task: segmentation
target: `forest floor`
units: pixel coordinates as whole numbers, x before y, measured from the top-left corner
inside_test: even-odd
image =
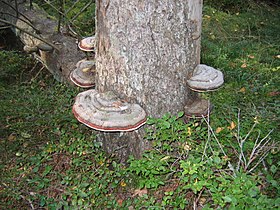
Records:
[[[210,99],[214,106],[210,121],[200,122],[196,121],[184,126],[178,117],[166,116],[162,119],[151,119],[150,123],[157,129],[147,131],[147,138],[156,141],[155,151],[148,151],[141,160],[130,159],[128,165],[119,164],[114,158],[105,154],[96,140],[94,131],[76,121],[71,111],[75,97],[82,89],[67,86],[56,82],[46,70],[29,56],[5,42],[5,32],[0,31],[0,160],[0,209],[192,209],[193,207],[207,209],[226,208],[239,209],[279,209],[280,201],[279,173],[280,161],[279,142],[280,92],[279,88],[280,76],[280,7],[263,4],[252,4],[247,10],[229,13],[205,5],[203,13],[202,63],[220,69],[225,74],[225,85],[216,92],[203,93],[202,97]],[[171,129],[179,132],[171,134]],[[163,144],[166,139],[171,142]],[[174,155],[175,149],[179,156]]]

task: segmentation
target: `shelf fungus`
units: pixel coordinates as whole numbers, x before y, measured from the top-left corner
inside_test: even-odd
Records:
[[[94,51],[95,43],[95,37],[93,36],[89,37],[87,37],[81,40],[78,44],[79,49],[81,49],[83,51],[89,52]]]
[[[187,79],[187,84],[190,88],[191,89],[197,92],[212,91],[216,90],[218,88],[224,83],[223,74],[222,72],[209,66],[202,64],[198,64],[200,65],[197,65],[193,72],[193,76],[188,80]]]
[[[99,93],[95,90],[91,89],[78,94],[75,100],[72,111],[77,120],[89,127],[101,131],[111,132],[124,131],[132,131],[137,129],[146,123],[146,114],[144,110],[137,104],[131,104],[121,100],[111,91],[103,93]]]
[[[192,103],[188,104],[184,107],[185,116],[191,118],[198,118],[207,117],[210,113],[213,107],[212,106],[209,100],[204,99],[200,98],[195,99]]]
[[[91,60],[80,60],[76,65],[76,69],[75,69],[71,72],[70,77],[71,81],[76,85],[83,88],[89,88],[95,86],[95,61]]]
[[[198,64],[200,65],[197,65],[193,72],[193,75],[187,80],[187,84],[192,91],[199,92],[214,91],[218,89],[224,82],[223,73],[220,71],[209,66],[202,64]],[[210,102],[210,101],[202,98],[198,95],[195,100],[188,104],[184,107],[186,116],[192,118],[190,117],[200,118],[205,117],[209,115],[213,107]]]

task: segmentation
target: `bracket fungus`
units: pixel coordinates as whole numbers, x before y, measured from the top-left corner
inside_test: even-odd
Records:
[[[101,131],[113,132],[120,131],[132,131],[137,129],[146,123],[146,112],[137,104],[131,104],[121,100],[112,92],[110,91],[103,93],[99,93],[95,90],[92,89],[79,93],[75,99],[72,111],[77,120],[89,127]]]
[[[78,44],[79,49],[81,49],[83,51],[89,52],[94,51],[95,43],[95,36],[90,36],[92,37],[87,37],[81,40]]]
[[[193,72],[193,76],[188,80],[187,79],[187,83],[190,88],[191,89],[197,92],[212,91],[216,90],[218,88],[224,83],[223,74],[222,72],[209,66],[202,64],[198,64],[200,65],[197,65]]]
[[[218,89],[224,82],[223,73],[220,71],[212,67],[202,64],[198,64],[200,65],[197,65],[193,72],[193,75],[187,80],[187,84],[191,90],[197,92],[214,91]],[[192,103],[188,104],[184,107],[185,111],[185,115],[188,117],[193,117],[198,118],[208,116],[211,111],[213,107],[211,104],[209,100],[203,99],[199,97],[197,97]]]
[[[197,99],[192,102],[193,103],[187,104],[184,108],[184,112],[186,117],[190,118],[195,117],[193,118],[198,118],[207,117],[211,111],[213,107],[209,100],[204,99],[200,98]]]
[[[76,69],[75,69],[71,72],[70,77],[71,81],[76,85],[83,88],[87,88],[95,86],[95,61],[91,60],[80,60],[76,65]]]

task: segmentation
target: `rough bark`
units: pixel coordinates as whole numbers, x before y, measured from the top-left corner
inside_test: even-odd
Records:
[[[29,8],[29,4],[25,3],[25,1],[18,1],[17,7],[19,12],[18,13],[14,10],[16,1],[5,1],[9,4],[6,4],[0,1],[0,5],[2,8],[0,11],[2,15],[0,15],[1,19],[7,20],[9,22],[14,25],[13,29],[26,47],[35,49],[44,42],[37,38],[41,38],[49,43],[53,46],[53,51],[48,51],[38,50],[34,54],[46,67],[54,76],[55,79],[61,82],[67,82],[71,83],[69,76],[72,70],[74,70],[77,62],[85,57],[84,53],[78,50],[77,45],[77,39],[73,37],[57,32],[58,24],[56,20],[51,18],[45,11],[36,6],[31,9]]]
[[[174,1],[166,0],[153,2],[145,0],[132,1],[128,0],[98,0],[96,6],[98,10],[97,22],[98,26],[97,35],[97,89],[101,92],[108,90],[113,90],[122,98],[139,103],[147,111],[148,115],[159,117],[168,112],[173,114],[184,109],[182,108],[190,98],[190,91],[185,84],[188,77],[199,62],[199,58],[200,44],[199,45],[201,14],[201,1],[193,0],[178,0]]]
[[[149,116],[160,117],[167,112],[174,114],[183,110],[186,103],[192,101],[195,96],[186,85],[186,81],[200,61],[200,44],[202,0],[162,0],[158,1],[140,0],[96,0],[97,16],[97,30],[96,34],[97,40],[96,46],[97,50],[96,57],[97,76],[96,87],[98,91],[102,92],[110,90],[115,92],[121,98],[131,102],[140,104],[146,111]],[[107,150],[112,150],[118,144],[119,140],[115,135],[104,134],[99,136],[99,139],[107,142],[106,145]],[[145,145],[143,142],[143,135],[138,135],[137,139],[132,131],[121,136],[128,143],[135,140],[140,145]],[[139,148],[138,155],[146,148]],[[124,151],[123,149],[122,153],[129,153],[132,151]]]

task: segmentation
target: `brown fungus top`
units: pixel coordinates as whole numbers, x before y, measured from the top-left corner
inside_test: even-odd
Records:
[[[78,47],[83,51],[88,51],[86,52],[94,51],[95,45],[95,37],[93,36],[89,37],[87,37],[83,39],[78,43]]]
[[[76,65],[76,69],[75,69],[71,72],[70,77],[71,81],[76,85],[83,88],[87,88],[95,86],[95,61],[91,60],[80,60]]]
[[[74,105],[72,110],[77,120],[91,128],[101,131],[106,131],[110,132],[117,131],[132,131],[140,127],[145,124],[146,120],[146,114],[144,110],[137,104],[131,104],[121,100],[111,91],[103,93],[99,93],[95,90],[91,89],[83,92],[77,95]]]

